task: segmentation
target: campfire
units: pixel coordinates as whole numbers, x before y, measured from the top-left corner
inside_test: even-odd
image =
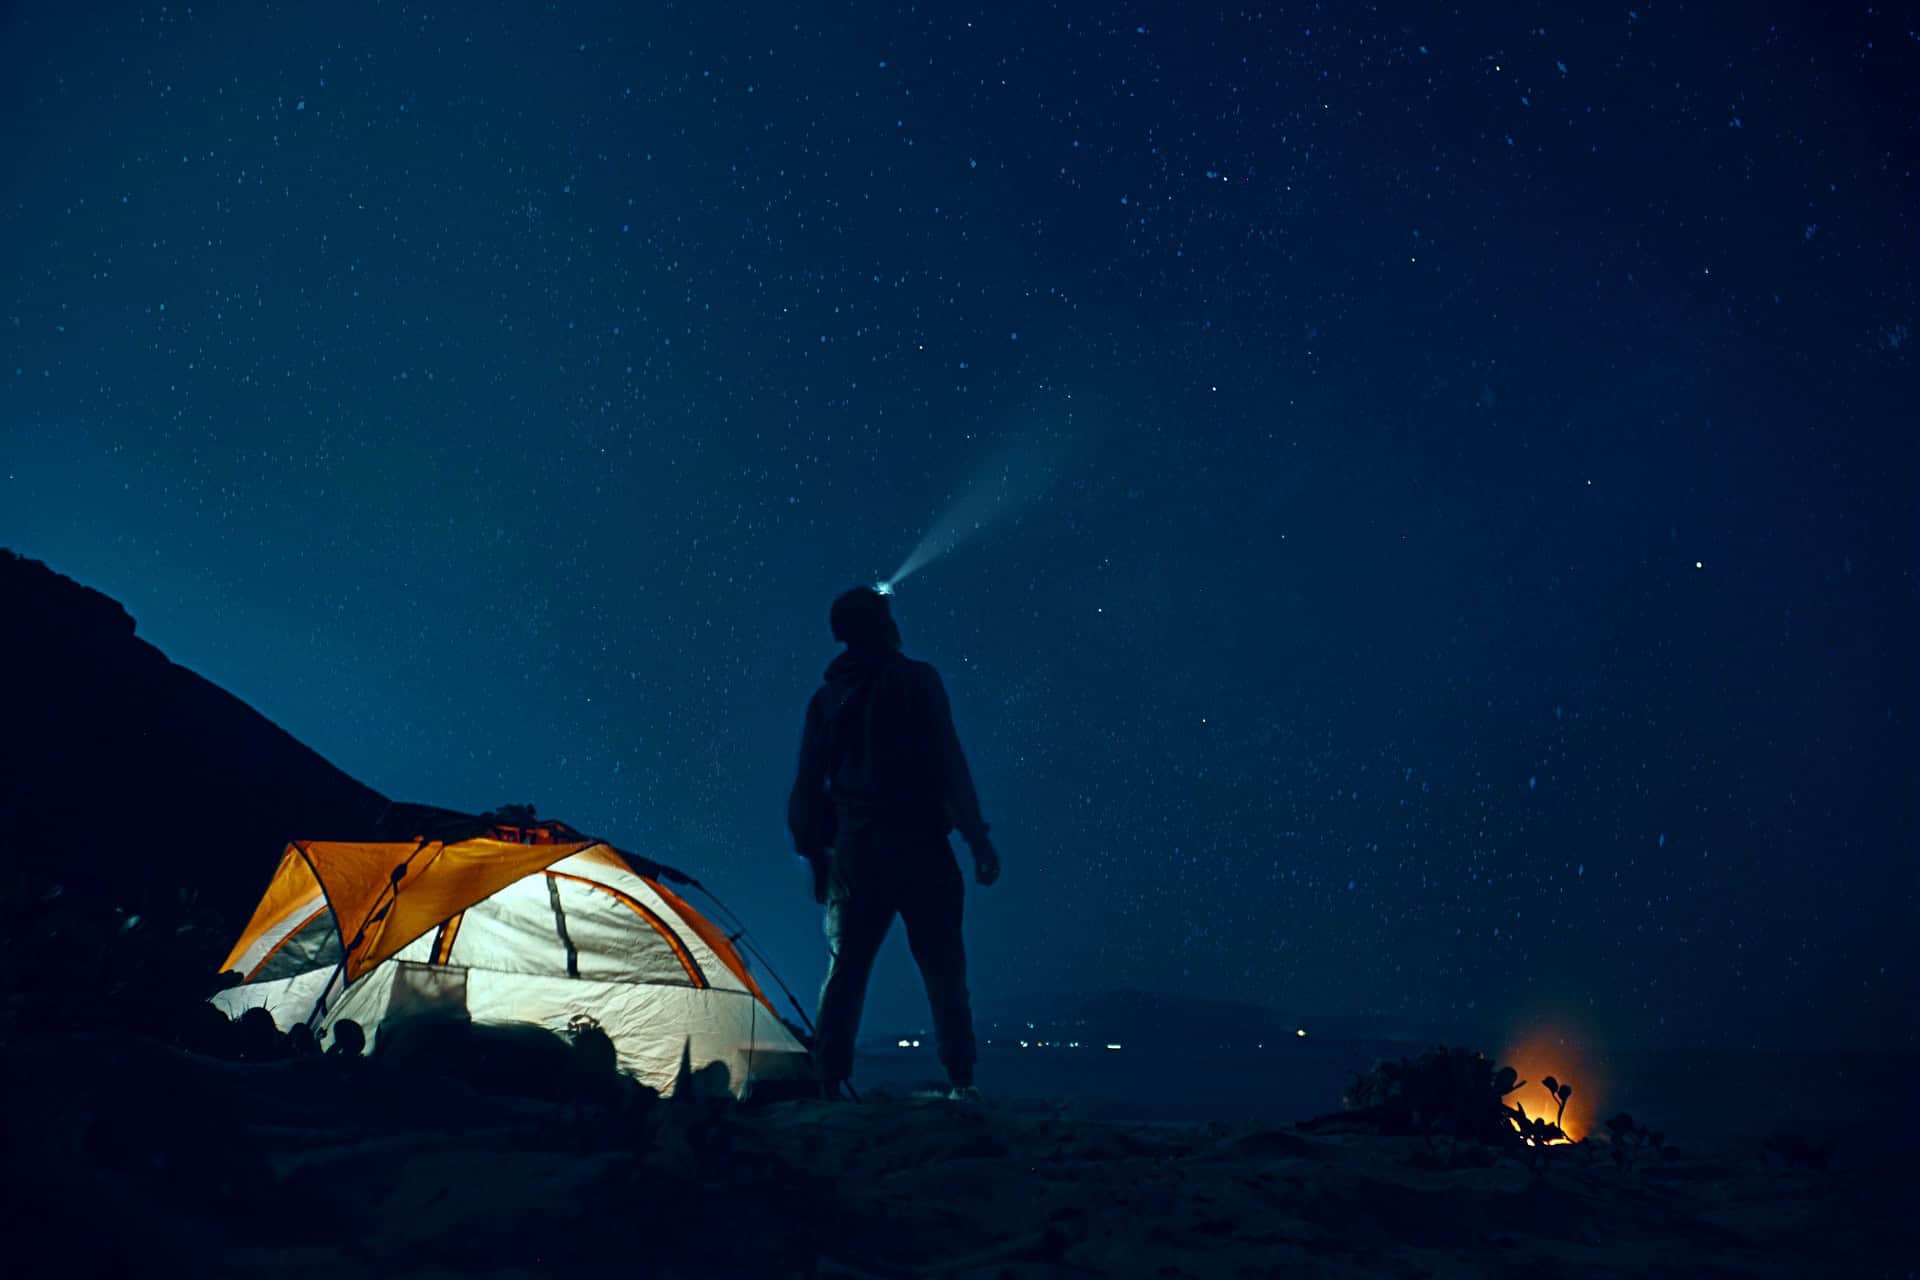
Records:
[[[1507,1103],[1522,1105],[1529,1117],[1540,1117],[1552,1122],[1559,1113],[1558,1123],[1569,1141],[1578,1142],[1598,1127],[1597,1115],[1605,1083],[1597,1067],[1596,1056],[1586,1050],[1579,1037],[1560,1027],[1533,1027],[1520,1036],[1497,1059],[1500,1064],[1512,1067],[1525,1084],[1507,1097]],[[1572,1086],[1562,1114],[1560,1098],[1544,1084],[1550,1078],[1560,1087]]]

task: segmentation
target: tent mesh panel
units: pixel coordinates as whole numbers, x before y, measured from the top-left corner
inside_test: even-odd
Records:
[[[322,910],[284,942],[248,980],[258,982],[290,978],[314,969],[338,965],[343,951],[332,910]]]

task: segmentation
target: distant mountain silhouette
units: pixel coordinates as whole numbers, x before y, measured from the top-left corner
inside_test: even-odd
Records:
[[[1034,1032],[1051,1025],[1053,1036],[1064,1036],[1075,1027],[1100,1037],[1131,1037],[1134,1041],[1164,1043],[1232,1043],[1251,1037],[1291,1035],[1295,1028],[1280,1012],[1253,1004],[1172,993],[1127,989],[1105,992],[1008,1002],[1001,1024],[1035,1022]]]
[[[1288,1012],[1248,1002],[1226,1000],[1194,994],[1125,989],[1088,994],[1045,995],[998,1000],[985,1013],[996,1038],[1007,1037],[1120,1041],[1143,1046],[1210,1048],[1279,1041],[1296,1036],[1301,1029],[1320,1039],[1413,1042],[1437,1042],[1461,1036],[1463,1030],[1403,1016]]]
[[[238,929],[260,896],[286,841],[297,838],[363,839],[374,836],[387,798],[348,776],[236,697],[171,661],[135,634],[135,622],[119,603],[12,551],[0,550],[0,872],[41,869],[66,888],[92,887],[129,910],[188,889]]]

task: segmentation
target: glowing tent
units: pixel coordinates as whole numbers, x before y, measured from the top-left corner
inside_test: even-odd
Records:
[[[664,1093],[671,1092],[685,1060],[697,1072],[722,1064],[730,1090],[743,1095],[756,1082],[806,1073],[806,1050],[767,999],[732,938],[663,882],[698,885],[681,873],[626,854],[557,823],[483,827],[484,833],[377,843],[302,841],[288,845],[265,895],[221,968],[242,974],[243,983],[213,998],[232,1017],[253,1006],[266,1008],[283,1029],[309,1021],[324,1043],[337,1023],[350,1018],[364,1029],[371,1049],[383,1024],[425,1011],[462,1011],[476,1023],[533,1023],[561,1032],[581,1014],[597,1021],[614,1043],[622,1070]]]

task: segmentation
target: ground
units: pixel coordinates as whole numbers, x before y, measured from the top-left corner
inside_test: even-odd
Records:
[[[1912,1241],[1895,1211],[1910,1187],[1884,1168],[1792,1168],[1738,1143],[1623,1172],[1601,1153],[1561,1149],[1540,1178],[1511,1158],[1447,1169],[1445,1144],[1233,1125],[1170,1127],[1095,1123],[1067,1104],[959,1103],[914,1095],[835,1104],[799,1100],[757,1107],[627,1096],[618,1104],[497,1096],[411,1063],[309,1058],[228,1062],[135,1037],[18,1037],[6,1046],[10,1197],[29,1225],[28,1256],[137,1274],[331,1276],[378,1267],[385,1277],[550,1275],[604,1267],[640,1277],[1251,1277],[1912,1275]]]

